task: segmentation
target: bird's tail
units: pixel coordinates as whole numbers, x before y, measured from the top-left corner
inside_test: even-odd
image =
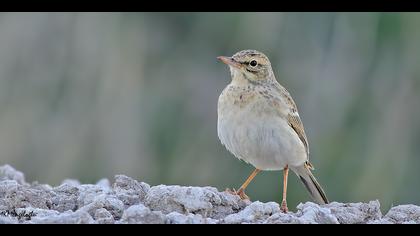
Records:
[[[304,165],[297,167],[292,168],[292,169],[298,176],[310,194],[312,198],[316,203],[321,204],[328,204],[329,202],[324,191],[323,190],[321,186],[311,172],[311,168],[309,163],[305,163]]]

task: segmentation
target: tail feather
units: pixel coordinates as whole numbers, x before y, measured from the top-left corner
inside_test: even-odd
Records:
[[[316,179],[307,165],[301,165],[303,166],[292,168],[292,169],[298,176],[308,191],[310,195],[315,202],[319,204],[328,204],[329,202],[324,191],[321,186]]]

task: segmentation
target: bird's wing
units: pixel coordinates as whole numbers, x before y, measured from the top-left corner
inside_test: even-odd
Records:
[[[289,125],[295,131],[299,138],[301,140],[305,147],[305,149],[309,158],[309,146],[302,121],[301,120],[298,113],[297,107],[289,92],[283,87],[279,84],[276,85],[278,86],[276,86],[288,108],[286,117]]]
[[[306,135],[304,129],[303,125],[299,116],[297,112],[295,113],[289,113],[289,114],[287,118],[289,124],[297,134],[300,140],[301,140],[305,147],[305,149],[309,157],[309,147]]]

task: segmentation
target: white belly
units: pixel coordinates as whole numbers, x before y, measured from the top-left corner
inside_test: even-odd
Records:
[[[293,166],[298,166],[303,164],[307,159],[307,155],[304,146],[293,129],[287,124],[286,120],[269,113],[263,114],[257,114],[249,112],[249,107],[244,109],[237,109],[233,106],[232,109],[219,109],[218,120],[218,135],[220,140],[230,152],[238,158],[262,170],[282,170],[286,165]]]

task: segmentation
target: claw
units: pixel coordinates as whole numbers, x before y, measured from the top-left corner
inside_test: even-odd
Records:
[[[280,209],[283,213],[287,213],[288,211],[287,202],[286,201],[282,201],[281,208]]]
[[[240,191],[236,193],[240,196],[240,198],[243,200],[250,200],[250,198],[246,195],[244,191]]]
[[[228,188],[229,189],[224,190],[227,192],[233,195],[237,195],[238,196],[243,200],[250,200],[250,198],[246,195],[244,191],[240,189],[241,190],[237,191],[234,189],[232,190]]]

